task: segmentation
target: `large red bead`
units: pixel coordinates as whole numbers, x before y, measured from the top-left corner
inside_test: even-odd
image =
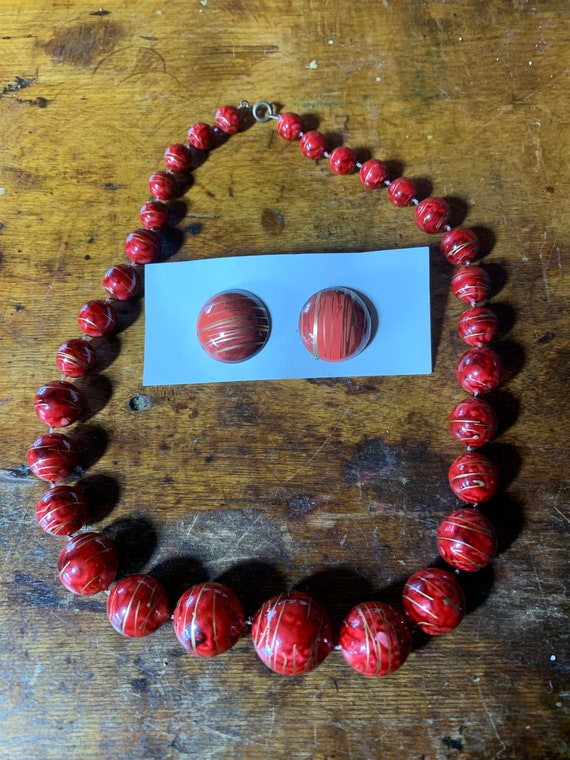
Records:
[[[448,231],[443,237],[440,244],[440,250],[449,263],[454,266],[462,266],[476,259],[479,252],[479,239],[472,229],[457,227]]]
[[[497,419],[494,409],[483,399],[471,397],[458,403],[453,409],[449,417],[450,430],[454,438],[465,446],[476,448],[489,443],[495,436],[497,429]]]
[[[158,235],[155,231],[144,229],[132,231],[127,237],[125,241],[125,252],[128,258],[135,263],[140,264],[146,264],[155,262],[160,255],[161,247],[161,243]]]
[[[488,501],[496,492],[499,481],[498,473],[494,464],[485,456],[478,452],[466,452],[456,458],[450,466],[448,478],[451,489],[458,498],[469,504],[478,504]]]
[[[169,603],[167,593],[159,582],[153,577],[143,574],[134,574],[120,579],[111,590],[107,600],[106,610],[109,621],[115,630],[124,636],[136,638],[146,636],[152,633],[165,623],[170,617]]]
[[[225,134],[230,135],[239,131],[241,124],[241,114],[239,109],[230,105],[224,105],[218,109],[215,115],[215,124],[218,129]]]
[[[408,618],[427,634],[435,636],[451,632],[458,626],[465,614],[466,602],[464,593],[456,577],[451,573],[445,570],[437,568],[427,568],[413,574],[406,583],[403,590],[403,607]]]
[[[197,322],[197,334],[199,343],[210,357],[224,363],[237,363],[249,359],[263,347],[268,339],[270,328],[269,316],[265,305],[253,294],[242,291],[229,291],[217,295],[208,300],[200,312]]]
[[[382,161],[375,159],[370,159],[365,162],[362,165],[359,172],[359,177],[362,184],[369,189],[378,189],[385,186],[388,175],[388,169]]]
[[[461,338],[469,345],[475,347],[480,347],[493,341],[498,334],[499,324],[496,315],[490,308],[481,306],[476,306],[464,311],[460,318],[458,325],[458,332]]]
[[[37,478],[53,483],[70,476],[78,465],[78,452],[75,442],[65,435],[58,433],[48,433],[37,438],[28,449],[27,456],[27,461],[31,471]]]
[[[358,354],[365,348],[370,338],[371,330],[371,318],[367,307],[357,293],[347,288],[337,287],[318,291],[304,305],[299,318],[299,333],[304,346],[316,358],[326,361],[336,362],[345,360]]]
[[[405,207],[413,205],[416,193],[416,186],[414,181],[408,178],[401,177],[392,181],[389,186],[387,194],[390,202],[394,205],[400,207]]]
[[[151,195],[155,198],[162,201],[167,201],[176,197],[179,190],[177,181],[173,174],[167,171],[157,171],[150,176],[148,182],[148,188]]]
[[[35,397],[34,408],[39,419],[48,426],[55,428],[67,427],[77,421],[83,409],[83,399],[81,393],[74,384],[61,380],[56,380],[47,383],[40,387]]]
[[[268,668],[281,675],[296,676],[312,671],[325,659],[332,647],[332,629],[327,613],[319,603],[303,592],[295,591],[274,596],[262,605],[254,617],[252,628],[252,638],[257,655]]]
[[[36,518],[41,528],[47,533],[53,535],[65,535],[69,536],[77,532],[86,523],[88,507],[83,495],[77,488],[66,485],[60,485],[52,488],[41,497],[36,506]]]
[[[480,570],[492,561],[497,551],[497,539],[495,531],[489,520],[475,508],[462,508],[451,513],[440,524],[437,531],[437,545],[439,553],[448,564],[457,569],[468,572],[474,572]]]
[[[279,115],[276,126],[278,134],[284,139],[289,141],[293,141],[298,139],[302,133],[302,124],[300,116],[298,114],[291,112],[286,112]]]
[[[223,653],[235,645],[246,628],[243,608],[239,599],[232,590],[216,582],[205,582],[193,586],[182,594],[176,605],[173,620],[175,634],[184,648],[193,654],[203,657],[212,657]]]
[[[339,146],[331,151],[328,158],[330,168],[335,174],[342,175],[346,175],[352,173],[356,167],[357,161],[355,152],[347,146]]]
[[[442,232],[448,226],[451,214],[451,209],[449,205],[445,200],[435,197],[429,197],[419,202],[416,207],[414,213],[416,223],[420,230],[432,234]]]
[[[100,300],[92,300],[83,305],[80,310],[78,316],[78,324],[83,333],[91,337],[102,337],[110,334],[114,329],[116,325],[116,314],[114,310],[107,302]]]
[[[305,157],[313,160],[317,160],[324,157],[327,151],[327,146],[326,139],[323,134],[315,130],[311,130],[303,134],[300,141],[300,149]]]
[[[497,354],[489,348],[483,347],[469,349],[459,358],[456,368],[456,378],[466,392],[476,394],[494,391],[499,387],[502,376],[502,364]]]
[[[490,289],[491,285],[488,273],[481,267],[473,265],[466,265],[457,271],[452,278],[451,283],[451,289],[455,296],[464,302],[474,306],[486,300],[490,293]]]
[[[127,301],[135,297],[138,293],[141,287],[141,279],[138,271],[132,265],[126,264],[118,264],[109,268],[105,273],[103,277],[103,287],[108,296],[119,301]]]
[[[118,553],[112,541],[105,535],[93,532],[79,534],[70,540],[61,552],[58,559],[58,572],[61,583],[71,592],[81,595],[93,595],[108,588],[115,578],[118,570],[119,562]]]
[[[192,154],[187,146],[177,143],[169,145],[166,149],[164,155],[164,161],[169,171],[177,173],[182,173],[188,171],[192,165]]]
[[[169,213],[168,206],[157,200],[152,200],[144,203],[139,210],[139,219],[144,228],[152,230],[158,230],[162,229],[167,225],[169,218]]]
[[[197,150],[206,151],[212,148],[215,142],[215,134],[212,128],[206,123],[199,122],[190,127],[188,134],[188,140],[191,146]]]
[[[86,376],[94,369],[96,362],[96,354],[90,342],[82,338],[70,339],[59,346],[56,356],[56,364],[58,368],[65,376],[75,378]]]
[[[339,642],[342,654],[348,664],[356,671],[366,676],[384,676],[397,670],[406,660],[411,650],[411,631],[403,615],[388,604],[374,601],[360,604],[353,608],[344,619],[341,628]]]

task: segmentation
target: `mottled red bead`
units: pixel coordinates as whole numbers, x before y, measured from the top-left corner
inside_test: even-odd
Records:
[[[105,273],[103,277],[103,287],[108,296],[119,301],[127,301],[135,297],[141,289],[141,279],[138,271],[132,265],[126,264],[118,264],[109,268]]]
[[[388,169],[382,161],[375,159],[370,159],[363,163],[359,171],[359,177],[362,184],[369,189],[378,189],[385,186],[388,175]]]
[[[48,433],[37,438],[28,449],[27,456],[27,461],[31,471],[37,478],[53,483],[70,476],[78,465],[78,451],[75,442],[65,435],[58,433]]]
[[[425,633],[435,636],[451,632],[459,625],[465,614],[466,602],[464,593],[456,577],[451,573],[445,570],[437,568],[427,568],[413,574],[406,583],[403,590],[403,604],[404,610],[409,619],[414,623]]]
[[[154,231],[146,229],[140,229],[132,232],[127,236],[124,247],[127,257],[136,264],[147,264],[155,262],[160,255],[161,247],[161,243],[158,234]]]
[[[298,140],[302,133],[302,124],[300,116],[298,114],[291,112],[286,112],[279,115],[276,127],[278,134],[284,139],[290,141]]]
[[[193,125],[188,132],[188,140],[191,146],[197,150],[206,151],[212,148],[215,142],[215,134],[212,128],[206,123],[199,122]]]
[[[40,387],[35,397],[34,404],[34,409],[39,419],[48,426],[55,428],[67,427],[77,421],[83,409],[83,399],[81,393],[74,384],[61,380],[56,380],[47,383]]]
[[[457,380],[466,392],[475,394],[491,392],[499,387],[502,377],[502,364],[497,354],[489,348],[481,347],[468,349],[460,358],[457,364],[456,371]]]
[[[495,313],[489,307],[476,306],[464,311],[460,318],[458,325],[458,333],[465,343],[474,347],[481,347],[493,341],[497,336],[499,329],[499,324]]]
[[[472,229],[457,227],[448,231],[443,237],[440,244],[440,250],[449,263],[454,266],[462,266],[476,259],[479,252],[479,239]]]
[[[241,114],[239,109],[230,105],[225,105],[218,109],[215,115],[215,124],[218,129],[225,134],[230,135],[238,132],[241,126]]]
[[[78,324],[83,333],[91,337],[102,337],[110,334],[114,329],[116,325],[116,314],[114,310],[107,302],[100,300],[94,300],[88,302],[81,307],[78,317]]]
[[[392,204],[399,207],[405,207],[413,205],[416,193],[416,186],[413,180],[404,177],[400,177],[392,181],[388,187],[387,195]]]
[[[366,676],[379,677],[394,672],[406,661],[411,649],[411,631],[403,615],[387,604],[375,601],[362,603],[353,608],[344,619],[341,628],[339,642],[342,655],[348,664],[356,671]]]
[[[163,201],[167,201],[176,197],[178,193],[178,184],[173,174],[167,171],[157,171],[150,176],[148,182],[148,187],[149,191],[154,198]]]
[[[450,430],[454,438],[465,446],[475,448],[482,446],[490,442],[496,434],[497,428],[497,419],[494,409],[483,399],[471,397],[458,403],[453,409],[449,417]]]
[[[474,306],[486,300],[489,296],[491,284],[488,273],[482,267],[471,265],[466,265],[457,271],[452,278],[451,283],[451,289],[455,296],[464,302]]]
[[[451,209],[448,203],[443,199],[435,197],[429,197],[419,202],[416,207],[414,213],[416,223],[419,229],[427,233],[432,234],[438,233],[444,231],[449,224],[451,213]]]
[[[497,539],[495,531],[489,520],[475,508],[462,508],[448,515],[440,524],[437,531],[437,545],[439,553],[448,564],[459,570],[469,572],[476,572],[489,564],[497,553]]]
[[[81,595],[91,595],[96,594],[108,588],[115,578],[119,564],[119,557],[113,542],[105,535],[93,532],[79,534],[70,539],[59,555],[58,562],[58,572],[61,583],[71,592]]]
[[[186,650],[200,657],[212,657],[223,653],[235,645],[246,628],[243,608],[239,599],[232,590],[216,582],[205,582],[193,586],[182,594],[176,605],[173,618],[174,630],[179,641]]]
[[[281,675],[294,676],[310,672],[324,660],[332,648],[332,631],[330,621],[326,612],[320,604],[305,593],[295,591],[274,596],[259,609],[254,618],[252,628],[252,638],[257,655],[268,668]]]
[[[68,340],[59,346],[56,356],[56,364],[58,368],[65,376],[75,378],[86,376],[94,369],[96,362],[96,353],[90,342],[82,338]]]
[[[342,175],[346,175],[351,173],[356,169],[357,160],[355,152],[347,146],[339,146],[331,151],[328,158],[330,168],[335,174]]]
[[[139,219],[144,228],[151,230],[159,230],[164,228],[167,224],[169,220],[169,211],[167,206],[159,200],[151,200],[143,204],[139,211]]]
[[[152,633],[169,620],[170,616],[168,597],[166,592],[160,583],[153,577],[143,574],[134,574],[119,580],[109,593],[106,608],[108,619],[115,630],[124,636],[136,638],[146,636]]]
[[[74,487],[66,485],[60,485],[52,488],[41,497],[36,506],[36,518],[41,528],[47,533],[53,535],[65,535],[69,536],[77,532],[86,522],[88,508],[82,492]]]
[[[263,347],[268,339],[270,328],[269,316],[265,305],[253,294],[242,291],[230,291],[215,295],[204,305],[199,314],[197,322],[197,335],[199,343],[210,357],[224,363],[237,363],[249,359]]]
[[[466,452],[455,459],[450,467],[448,477],[450,486],[455,495],[464,502],[471,504],[479,504],[487,501],[492,498],[498,488],[499,478],[495,465],[485,456],[478,452]]]
[[[365,348],[370,338],[371,330],[371,318],[367,307],[358,294],[348,288],[338,287],[318,291],[304,305],[299,318],[299,333],[304,346],[316,358],[326,361],[336,362],[345,360],[357,355]]]
[[[186,172],[192,167],[192,155],[190,150],[184,145],[177,143],[169,145],[166,149],[163,158],[169,172],[182,173]]]
[[[324,157],[327,151],[326,139],[323,134],[315,130],[311,130],[303,134],[300,141],[300,149],[305,157],[313,160],[317,160]]]

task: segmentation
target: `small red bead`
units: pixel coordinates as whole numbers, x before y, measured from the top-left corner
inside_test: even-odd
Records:
[[[450,467],[448,476],[451,489],[458,498],[469,504],[479,504],[487,501],[492,498],[498,488],[499,478],[495,465],[485,456],[478,452],[466,452],[455,459]]]
[[[388,169],[382,161],[375,159],[370,159],[363,163],[359,172],[360,181],[367,189],[378,189],[385,186],[388,175]]]
[[[215,123],[218,129],[225,134],[230,135],[238,132],[241,126],[241,114],[239,109],[230,105],[226,105],[219,108],[215,115]]]
[[[78,324],[83,333],[91,337],[102,337],[111,333],[114,329],[116,325],[116,314],[114,310],[107,302],[100,300],[94,300],[88,302],[81,307],[78,317]]]
[[[304,133],[300,141],[300,149],[305,157],[313,160],[317,160],[325,156],[327,150],[326,139],[322,133],[314,130]]]
[[[412,205],[414,201],[416,193],[416,186],[413,180],[404,177],[400,177],[392,181],[388,188],[388,198],[393,205],[400,207],[406,207]]]
[[[115,630],[124,636],[136,638],[146,636],[152,633],[165,623],[170,617],[169,605],[167,593],[159,582],[153,577],[143,574],[133,574],[118,581],[109,594],[106,607],[108,619]]]
[[[499,387],[502,376],[502,364],[496,353],[488,348],[482,347],[468,349],[460,358],[457,364],[456,371],[457,380],[466,392],[474,394],[492,392]]]
[[[172,173],[165,171],[157,171],[150,176],[148,182],[148,188],[150,193],[157,199],[163,201],[167,201],[176,197],[178,193],[178,183]]]
[[[387,604],[380,602],[366,602],[358,605],[351,610],[344,619],[341,628],[339,642],[342,654],[348,664],[356,671],[366,676],[379,677],[394,672],[406,661],[411,649],[411,630],[402,614]]]
[[[86,376],[94,369],[96,362],[96,354],[90,342],[82,338],[70,339],[59,346],[56,356],[56,364],[58,368],[65,376],[75,378]]]
[[[494,409],[483,399],[470,397],[458,403],[453,409],[449,417],[449,424],[451,433],[456,440],[466,446],[476,448],[489,443],[495,436],[497,429],[497,419]]]
[[[164,161],[169,171],[177,173],[183,173],[189,170],[192,165],[192,155],[190,150],[184,145],[175,142],[167,147],[164,154]]]
[[[406,583],[403,590],[403,604],[404,610],[409,619],[419,627],[423,632],[433,636],[449,633],[457,627],[464,617],[466,606],[465,595],[456,577],[451,573],[445,570],[437,568],[427,568],[413,574]]]
[[[448,226],[451,213],[451,209],[449,205],[445,200],[435,197],[429,197],[419,202],[416,207],[414,213],[417,226],[424,232],[431,234],[442,232]]]
[[[474,306],[486,300],[489,296],[491,284],[488,273],[482,267],[471,265],[466,265],[456,272],[451,281],[451,289],[455,296],[464,302]]]
[[[33,475],[43,480],[53,483],[70,476],[78,465],[78,451],[75,442],[65,435],[58,433],[48,433],[37,438],[28,449],[27,456],[27,461]]]
[[[127,301],[135,297],[138,293],[141,287],[141,279],[138,271],[132,265],[126,264],[117,264],[108,269],[104,275],[103,280],[103,287],[108,296],[119,301]]]
[[[71,592],[81,595],[91,595],[96,594],[108,588],[115,578],[119,564],[119,559],[117,551],[112,541],[103,534],[90,532],[80,534],[69,540],[61,552],[58,559],[58,572],[61,583]]]
[[[497,336],[499,329],[499,324],[495,313],[490,308],[477,306],[467,309],[461,316],[458,325],[458,333],[464,342],[473,347],[481,347],[493,341]]]
[[[173,620],[175,634],[184,648],[193,654],[202,657],[212,657],[223,653],[235,645],[246,627],[243,609],[240,601],[232,590],[216,582],[206,582],[193,586],[182,594],[176,605]]]
[[[158,235],[155,231],[144,229],[132,231],[125,240],[125,252],[128,258],[135,263],[140,264],[147,264],[155,262],[160,255],[161,247],[160,239]]]
[[[83,399],[81,393],[74,384],[61,380],[56,380],[47,383],[40,387],[35,397],[34,408],[39,419],[48,426],[55,428],[67,427],[77,421],[81,414],[83,407]]]
[[[352,173],[356,167],[357,161],[356,155],[353,150],[345,146],[339,146],[331,151],[328,158],[330,167],[334,174],[345,175]]]
[[[300,116],[298,114],[291,112],[287,112],[279,115],[277,122],[277,133],[284,139],[290,141],[298,140],[302,133],[302,124]]]
[[[139,211],[139,219],[144,228],[152,230],[159,230],[164,228],[168,222],[169,218],[169,211],[167,206],[160,201],[156,200],[146,202],[142,205]]]
[[[207,124],[199,122],[193,125],[188,132],[188,140],[191,146],[197,150],[206,151],[212,148],[215,142],[215,134],[212,128]]]
[[[52,488],[41,497],[36,506],[36,518],[41,528],[47,533],[53,535],[71,535],[78,531],[86,522],[88,508],[82,493],[76,488],[66,485],[60,485]]]
[[[453,512],[442,521],[437,530],[437,545],[439,553],[448,564],[459,570],[469,572],[476,572],[491,563],[497,551],[497,539],[495,531],[489,520],[475,508],[463,508]]]
[[[440,250],[449,263],[454,266],[462,266],[476,259],[479,252],[479,240],[477,236],[471,229],[459,227],[456,227],[445,234],[442,239],[440,245]]]

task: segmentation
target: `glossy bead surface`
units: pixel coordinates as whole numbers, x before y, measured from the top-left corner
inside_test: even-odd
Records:
[[[496,315],[490,308],[481,306],[476,306],[464,311],[460,318],[458,325],[458,333],[464,342],[473,347],[481,347],[493,341],[497,336],[499,329],[499,324]]]
[[[494,464],[485,456],[478,452],[466,452],[455,459],[450,467],[448,477],[450,486],[455,495],[464,502],[471,504],[478,504],[488,501],[496,492],[499,481],[498,473]]]
[[[175,177],[169,171],[157,171],[150,176],[148,182],[148,188],[151,195],[155,198],[162,201],[167,201],[175,198],[178,193],[178,185]]]
[[[199,343],[209,356],[218,361],[226,363],[239,363],[252,357],[264,346],[268,338],[270,329],[269,315],[265,306],[257,297],[244,291],[230,291],[214,295],[201,309],[197,322],[197,334]]]
[[[370,159],[363,163],[359,171],[359,177],[362,184],[369,189],[378,189],[385,186],[388,175],[388,171],[387,168],[383,162],[376,159]]]
[[[66,485],[60,485],[52,488],[41,497],[36,506],[36,518],[40,527],[47,533],[53,535],[71,535],[79,530],[85,524],[87,517],[87,505],[82,493],[76,488]]]
[[[69,540],[61,552],[58,559],[58,572],[61,583],[71,592],[80,595],[91,595],[96,594],[108,588],[115,578],[119,564],[119,559],[117,551],[112,541],[103,534],[90,532],[80,534]]]
[[[140,290],[141,286],[141,279],[139,273],[132,265],[126,264],[118,264],[109,268],[105,273],[103,277],[103,288],[109,297],[119,301],[126,301],[130,300],[136,296]]]
[[[299,333],[304,346],[315,358],[332,362],[342,361],[357,355],[365,348],[370,338],[371,330],[371,320],[368,308],[357,293],[347,288],[337,287],[318,291],[304,305],[299,318]]]
[[[502,364],[497,354],[489,348],[482,347],[468,349],[460,358],[457,364],[456,371],[457,380],[466,392],[475,394],[491,392],[499,387],[502,376]]]
[[[327,151],[326,139],[323,134],[315,130],[312,130],[307,132],[301,137],[300,144],[301,151],[305,157],[313,160],[317,160],[324,157]]]
[[[182,173],[188,171],[192,165],[192,155],[189,149],[185,146],[179,143],[169,144],[165,151],[163,158],[168,170],[177,173]]]
[[[462,508],[451,513],[440,524],[437,531],[437,544],[438,550],[443,559],[451,566],[459,570],[467,572],[476,572],[489,564],[497,553],[497,539],[495,531],[489,520],[477,510],[473,508]]]
[[[47,383],[40,387],[35,397],[34,404],[34,409],[39,419],[45,424],[54,428],[66,427],[77,421],[81,414],[83,407],[83,399],[81,393],[74,384],[61,380],[56,380]]]
[[[437,568],[427,568],[413,574],[406,583],[403,590],[403,604],[404,610],[409,619],[425,633],[435,636],[451,632],[458,626],[465,614],[466,602],[464,593],[456,577],[451,573],[445,570]]]
[[[291,112],[286,112],[279,115],[276,127],[278,133],[284,140],[293,141],[298,139],[302,132],[302,124],[300,116],[298,114]]]
[[[162,229],[167,225],[169,218],[169,214],[168,207],[160,201],[156,200],[152,200],[143,204],[139,211],[139,219],[144,228],[151,230],[158,230]]]
[[[400,207],[406,207],[413,204],[416,193],[416,186],[413,180],[404,177],[400,177],[392,181],[388,187],[387,195],[390,202],[394,205]]]
[[[135,638],[143,637],[152,633],[169,620],[170,616],[168,597],[162,585],[153,577],[143,574],[134,574],[119,580],[111,590],[107,600],[106,610],[108,619],[115,630],[125,636]]]
[[[28,449],[27,456],[27,461],[31,471],[37,478],[53,483],[70,476],[78,465],[78,452],[75,442],[65,435],[58,433],[48,433],[37,438]]]
[[[218,129],[225,134],[230,135],[239,131],[241,124],[241,115],[239,109],[230,105],[225,105],[218,109],[215,115],[215,123]]]
[[[451,289],[455,296],[464,302],[474,306],[486,300],[489,296],[491,283],[488,273],[481,267],[472,265],[468,265],[458,270],[451,279]]]
[[[161,247],[160,239],[158,235],[155,231],[144,229],[132,231],[126,238],[124,249],[127,256],[132,262],[139,264],[147,264],[155,262],[160,255]]]
[[[449,418],[450,431],[456,440],[466,446],[476,448],[487,444],[495,437],[497,430],[497,418],[494,410],[487,402],[480,398],[470,397],[458,403],[451,412]]]
[[[457,227],[448,231],[443,237],[440,244],[440,249],[443,255],[450,264],[454,266],[462,266],[476,259],[479,252],[479,239],[473,230],[467,228]]]
[[[406,661],[411,649],[411,631],[403,615],[392,607],[385,603],[373,601],[359,604],[350,611],[344,619],[341,628],[339,642],[343,657],[352,668],[363,675],[371,677],[380,677],[396,671]]]
[[[295,591],[274,596],[262,605],[254,617],[252,629],[252,638],[257,655],[268,668],[281,675],[294,676],[310,672],[324,660],[332,648],[332,629],[327,613],[319,603],[303,592]]]
[[[179,641],[186,650],[200,657],[212,657],[223,653],[235,645],[246,628],[243,608],[239,599],[232,590],[216,582],[205,582],[193,586],[182,594],[176,605],[173,621],[175,633]]]
[[[346,175],[351,173],[355,170],[357,162],[356,155],[353,150],[346,146],[339,146],[331,151],[328,158],[330,168],[335,174],[342,175]]]
[[[78,323],[81,330],[84,334],[93,337],[102,337],[110,334],[114,329],[116,325],[116,314],[113,308],[107,302],[100,300],[92,300],[83,305],[80,310],[78,316]]]
[[[56,356],[56,364],[58,368],[65,376],[75,378],[86,376],[94,369],[96,362],[96,354],[90,342],[82,338],[68,340],[59,346]]]
[[[188,140],[191,146],[197,150],[206,151],[213,147],[215,140],[215,134],[212,128],[207,123],[198,122],[191,127],[188,132]]]
[[[451,214],[451,209],[449,205],[445,200],[435,197],[429,197],[419,202],[415,208],[414,214],[416,223],[419,229],[427,233],[432,234],[442,232],[448,226]]]

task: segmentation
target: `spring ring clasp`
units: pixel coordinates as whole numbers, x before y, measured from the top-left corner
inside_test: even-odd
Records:
[[[264,100],[262,100],[255,103],[251,108],[252,116],[257,122],[264,123],[272,119],[279,119],[275,109],[275,106]]]

